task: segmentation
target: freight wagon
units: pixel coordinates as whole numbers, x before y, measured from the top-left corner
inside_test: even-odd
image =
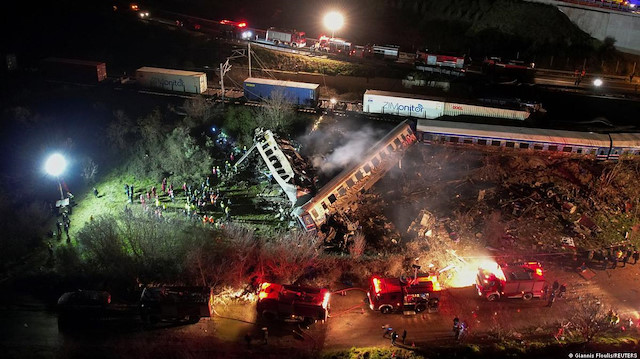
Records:
[[[277,94],[283,96],[286,101],[292,104],[301,106],[316,107],[318,100],[318,84],[256,78],[247,78],[244,82],[244,94],[246,99],[257,101],[272,98]]]
[[[148,67],[142,67],[136,71],[136,80],[139,85],[143,87],[163,89],[168,91],[181,92],[200,94],[205,92],[207,88],[207,81],[206,74],[202,72],[196,72],[179,70]]]
[[[100,82],[106,79],[107,75],[106,68],[106,64],[103,62],[88,61],[72,59],[56,58],[51,57],[43,60],[41,64],[44,77],[49,80],[73,82],[85,83],[87,84]]]
[[[523,110],[475,105],[459,101],[450,102],[440,98],[431,97],[409,94],[389,92],[373,90],[367,90],[364,95],[363,100],[363,111],[367,113],[386,114],[413,117],[427,119],[432,119],[444,116],[457,116],[461,115],[507,119],[524,120],[530,116],[530,112],[525,109]]]

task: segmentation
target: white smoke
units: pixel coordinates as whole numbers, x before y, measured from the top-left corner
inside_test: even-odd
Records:
[[[378,140],[384,136],[384,131],[374,129],[370,127],[363,127],[357,131],[346,133],[345,138],[346,142],[338,146],[330,153],[324,156],[319,155],[312,157],[311,161],[314,167],[321,173],[327,175],[343,169],[362,160],[365,154]]]

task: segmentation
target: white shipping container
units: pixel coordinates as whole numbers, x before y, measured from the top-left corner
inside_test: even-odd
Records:
[[[207,83],[206,74],[202,72],[196,72],[179,70],[148,67],[142,67],[136,71],[136,80],[139,85],[144,87],[164,89],[169,91],[193,93],[197,94],[204,93],[207,88]]]
[[[403,97],[413,95],[371,90],[367,90],[364,95],[363,102],[363,111],[369,113],[389,114],[429,119],[437,118],[443,116],[444,106],[444,102],[432,100]]]
[[[527,111],[507,109],[492,107],[481,106],[457,103],[452,103],[446,102],[444,108],[444,115],[452,116],[465,115],[471,116],[486,117],[506,119],[525,120],[529,117],[530,113]]]

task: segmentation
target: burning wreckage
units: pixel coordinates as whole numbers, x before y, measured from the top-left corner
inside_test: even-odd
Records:
[[[417,141],[409,121],[403,121],[368,150],[359,162],[345,169],[323,186],[312,196],[314,181],[311,168],[288,141],[276,138],[271,131],[257,130],[254,139],[254,144],[236,164],[241,164],[253,150],[257,149],[268,168],[270,173],[286,195],[293,209],[290,213],[305,231],[317,235],[328,244],[338,240],[338,244],[343,250],[349,237],[358,227],[358,222],[352,220],[350,216],[358,208],[359,197],[367,191],[393,167],[398,163],[407,148]],[[336,227],[346,228],[345,238],[336,238]]]

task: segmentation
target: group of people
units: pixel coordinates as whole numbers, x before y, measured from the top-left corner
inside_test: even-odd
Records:
[[[613,247],[589,252],[587,260],[588,262],[595,261],[600,261],[603,270],[608,268],[613,269],[617,268],[619,262],[622,262],[622,267],[626,267],[627,263],[633,260],[631,264],[635,265],[640,258],[640,254],[638,251],[637,247],[622,245],[624,246]],[[586,270],[587,263],[582,263],[582,268]]]
[[[66,210],[63,210],[61,220],[57,220],[56,223],[56,232],[58,240],[59,240],[63,237],[62,236],[63,229],[66,235],[67,243],[70,243],[70,237],[69,233],[70,223],[70,219],[69,215]]]
[[[396,332],[391,326],[387,324],[382,327],[383,331],[383,337],[387,337],[391,340],[391,344],[395,346],[397,343],[397,341],[400,337],[402,340],[402,344],[404,345],[406,340],[407,334],[406,328],[405,331],[404,329],[401,335]]]

